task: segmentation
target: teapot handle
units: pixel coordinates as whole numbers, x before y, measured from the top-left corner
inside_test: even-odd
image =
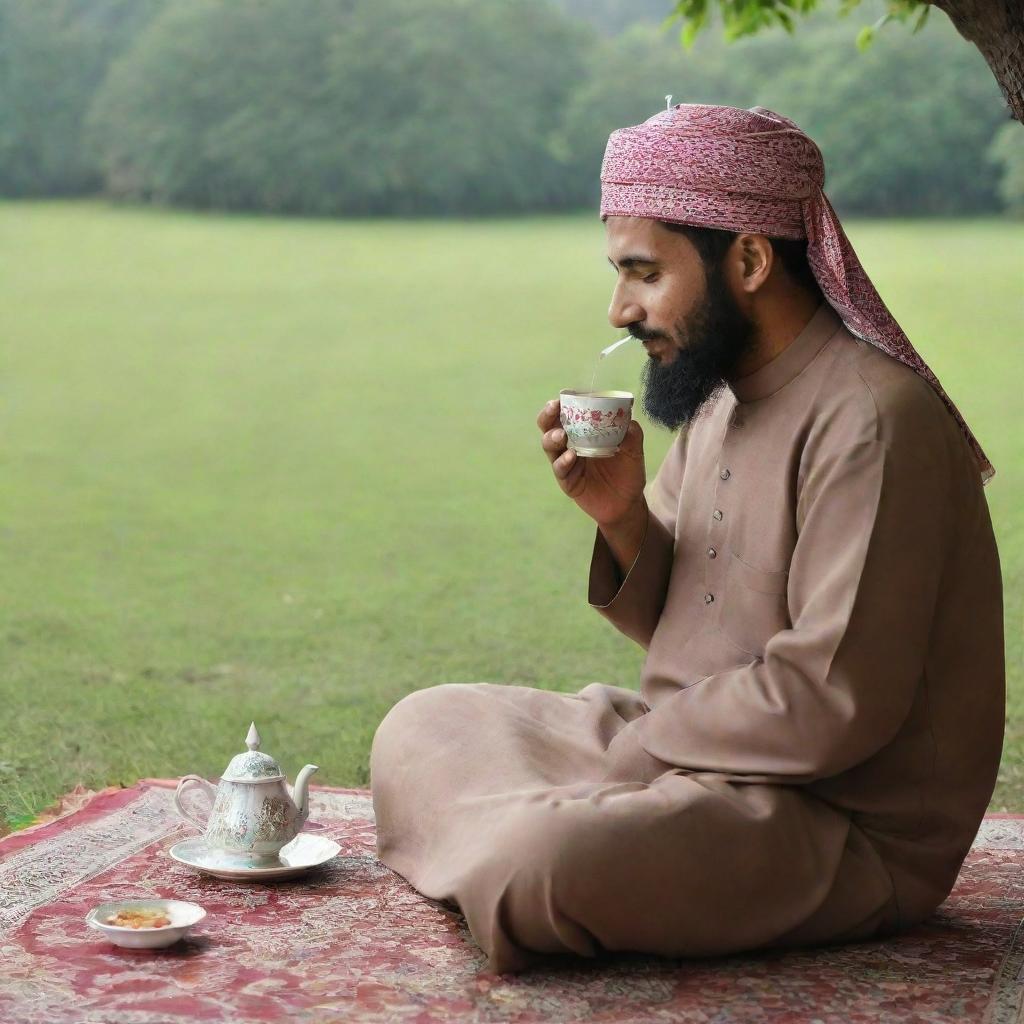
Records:
[[[198,820],[183,807],[181,797],[187,786],[193,783],[203,785],[211,799],[211,809],[217,791],[215,786],[207,780],[196,775],[186,775],[179,782],[174,797],[174,803],[179,815],[202,831],[206,830],[207,822]]]

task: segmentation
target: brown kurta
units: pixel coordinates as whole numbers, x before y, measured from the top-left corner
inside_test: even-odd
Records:
[[[639,692],[594,682],[574,695],[488,683],[430,686],[399,701],[380,724],[370,756],[380,858],[428,897],[459,905],[493,972],[523,969],[550,953],[628,950],[674,956],[703,956],[755,948],[854,940],[888,933],[925,918],[949,893],[990,798],[1001,753],[1005,705],[1002,594],[997,548],[975,460],[962,434],[932,388],[909,368],[849,333],[831,307],[822,305],[797,338],[770,363],[721,392],[711,407],[679,435],[647,491],[651,515],[641,551],[623,581],[599,532],[591,565],[590,602],[647,651]]]

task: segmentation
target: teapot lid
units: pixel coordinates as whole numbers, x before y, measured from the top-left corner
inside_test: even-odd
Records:
[[[238,754],[232,759],[222,777],[225,781],[248,782],[259,782],[276,780],[284,777],[277,761],[259,750],[261,739],[253,721],[246,739],[247,751]]]

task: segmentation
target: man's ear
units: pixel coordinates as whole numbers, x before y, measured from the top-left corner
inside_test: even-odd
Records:
[[[771,272],[774,260],[774,250],[768,237],[762,234],[740,234],[734,242],[738,246],[741,271],[739,285],[745,291],[751,293],[756,292],[767,280]]]

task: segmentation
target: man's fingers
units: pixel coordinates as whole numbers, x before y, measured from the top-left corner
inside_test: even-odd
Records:
[[[635,457],[642,454],[643,450],[643,432],[639,423],[635,420],[631,420],[628,426],[626,434],[620,446],[620,451]]]
[[[555,476],[562,482],[567,482],[571,474],[575,471],[579,469],[579,462],[576,453],[571,449],[566,449],[564,452],[553,460],[552,465]]]
[[[550,430],[543,435],[542,440],[542,447],[549,458],[549,460],[553,461],[566,451],[566,436],[564,430],[558,426],[555,429]]]
[[[559,423],[560,409],[560,402],[557,400],[550,400],[542,408],[537,418],[537,424],[541,431],[546,432],[552,429],[555,425]]]
[[[583,465],[573,450],[567,447],[567,437],[560,425],[560,404],[558,400],[550,400],[541,410],[537,418],[538,427],[543,431],[542,447],[552,464],[553,471],[563,489],[570,494],[576,481],[583,473]]]

